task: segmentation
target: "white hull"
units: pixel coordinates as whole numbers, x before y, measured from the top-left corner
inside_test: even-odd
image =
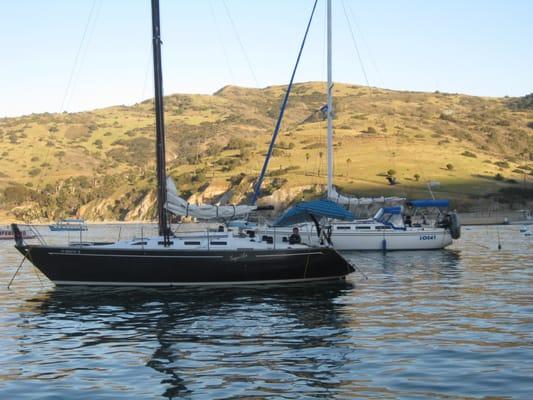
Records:
[[[453,243],[449,232],[442,229],[423,229],[425,230],[378,232],[371,232],[359,233],[355,232],[351,233],[333,233],[331,237],[333,247],[339,250],[422,250],[441,249]]]
[[[404,229],[381,229],[384,225],[377,223],[332,223],[332,230],[331,239],[334,249],[342,251],[410,250],[424,250],[441,249],[451,245],[453,241],[449,230],[443,228],[423,227],[408,227]],[[313,224],[304,224],[299,226],[300,234],[303,243],[307,243],[315,245],[320,243]],[[277,242],[287,240],[293,229],[281,228],[269,228],[265,234],[274,236]],[[366,227],[360,230],[356,227]]]

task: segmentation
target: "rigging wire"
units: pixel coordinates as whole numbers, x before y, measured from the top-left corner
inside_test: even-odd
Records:
[[[230,77],[230,81],[233,85],[235,83],[235,79],[234,75],[229,59],[228,53],[226,47],[222,38],[221,32],[213,5],[212,0],[209,0],[209,4],[216,32],[216,37],[218,42],[222,49],[225,61]]]
[[[359,50],[352,27],[346,9],[344,0],[342,2],[342,4],[343,10],[351,36],[352,41],[362,70],[367,85],[370,89],[370,86],[368,78]]]
[[[81,40],[76,53],[73,64],[61,103],[59,110],[59,113],[66,111],[65,108],[72,95],[73,88],[76,80],[76,75],[80,70],[88,48],[88,44],[93,33],[96,23],[101,5],[101,0],[93,0],[86,23],[85,24]],[[48,146],[43,162],[46,165],[51,149]]]
[[[349,2],[347,5],[344,1],[343,6],[345,3],[349,14],[351,17],[355,28],[358,33],[367,52],[370,60],[375,70],[380,87],[385,88],[381,74],[377,64],[374,59],[370,48],[364,36],[363,31],[358,23],[354,13]]]
[[[345,18],[348,26],[352,41],[353,46],[355,50],[356,55],[361,67],[362,72],[366,83],[366,85],[369,90],[371,95],[376,94],[376,88],[371,86],[369,82],[368,76],[362,59],[354,32],[347,10],[344,0],[341,1]],[[392,167],[392,169],[396,170],[396,165],[395,158],[396,154],[395,151],[391,151],[391,147],[389,142],[388,135],[384,132],[385,145],[387,154]],[[348,4],[348,9],[352,12],[352,16],[355,20],[353,13]],[[395,148],[397,148],[397,142]]]
[[[349,2],[346,6],[351,17],[353,21],[355,27],[359,33],[359,37],[360,36],[367,52],[370,60],[375,70],[380,87],[384,88],[386,87],[382,78],[381,73],[379,69],[377,64],[374,59],[370,48],[364,36],[363,31],[358,23],[353,10]],[[422,173],[423,169],[421,167],[420,160],[416,155],[413,159],[415,163],[418,170],[416,173]],[[394,169],[396,168],[395,164],[395,158],[392,158],[392,164]],[[427,178],[429,184],[431,181],[430,177]],[[395,137],[396,143],[396,149],[397,147],[397,137]],[[420,181],[423,181],[422,177],[419,177]],[[346,2],[343,1],[343,7]]]
[[[76,73],[81,69],[81,65],[85,56],[89,41],[92,34],[99,10],[101,2],[97,0],[93,0],[89,15],[85,25],[80,44],[76,53],[74,61],[62,101],[59,112],[65,111],[64,109],[68,99],[72,94],[72,89],[74,85]]]
[[[256,87],[260,87],[253,68],[240,36],[237,29],[228,7],[225,0],[221,0],[224,7],[227,16],[229,20],[242,52],[244,56],[249,69],[256,85]]]
[[[145,98],[146,90],[148,86],[149,74],[152,70],[152,62],[151,64],[152,58],[151,56],[152,50],[151,40],[148,49],[147,60],[145,65],[144,78],[143,87],[141,95],[141,102],[145,100]]]
[[[269,147],[261,172],[255,185],[254,186],[254,191],[251,204],[254,205],[258,198],[262,182],[266,173],[271,156],[274,148],[275,142],[280,130],[281,124],[293,83],[294,79],[306,41],[316,8],[318,0],[315,0],[313,6],[312,10],[305,32],[299,51],[288,86],[284,96],[276,124]]]

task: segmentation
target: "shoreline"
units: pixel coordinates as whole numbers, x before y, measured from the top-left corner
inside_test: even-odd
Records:
[[[477,225],[502,225],[527,223],[528,221],[525,210],[500,210],[496,211],[486,210],[487,211],[464,212],[459,212],[458,215],[462,226]],[[87,225],[126,225],[145,224],[143,225],[157,224],[156,220],[139,220],[131,221],[109,220],[100,221],[98,220],[84,220]],[[6,218],[6,214],[0,217],[0,226],[8,226],[12,223],[16,223],[22,225],[30,225],[43,226],[56,223],[57,221],[50,221],[28,222]],[[194,222],[184,222],[185,225]],[[533,214],[531,210],[529,214]]]

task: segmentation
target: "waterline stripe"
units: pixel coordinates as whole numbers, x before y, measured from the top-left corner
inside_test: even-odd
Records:
[[[241,281],[215,282],[111,282],[89,281],[53,281],[54,284],[59,285],[71,285],[94,286],[133,286],[131,287],[140,286],[216,286],[239,285],[256,285],[298,282],[304,282],[326,280],[344,280],[345,278],[343,274],[342,276],[311,278],[288,279],[280,280]]]

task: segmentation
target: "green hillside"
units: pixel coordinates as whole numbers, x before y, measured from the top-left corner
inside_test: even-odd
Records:
[[[496,201],[522,207],[532,196],[533,108],[530,95],[520,98],[488,98],[451,94],[396,91],[341,84],[335,84],[335,184],[344,192],[359,195],[399,195],[413,197],[427,197],[426,181],[438,181],[437,196],[452,198],[460,210]],[[154,214],[154,123],[152,99],[132,106],[119,106],[80,113],[40,114],[0,119],[0,219],[7,221],[15,219],[37,221],[52,220],[69,215],[80,215],[89,220],[123,220],[152,219]],[[261,167],[285,88],[281,86],[253,89],[228,86],[211,95],[172,95],[165,98],[168,172],[174,177],[183,195],[194,201],[244,201]],[[264,186],[263,201],[279,204],[303,197],[319,196],[324,187],[326,168],[326,123],[320,109],[325,102],[325,83],[296,84],[288,106],[283,126]],[[397,184],[389,185],[387,171],[395,177]]]

